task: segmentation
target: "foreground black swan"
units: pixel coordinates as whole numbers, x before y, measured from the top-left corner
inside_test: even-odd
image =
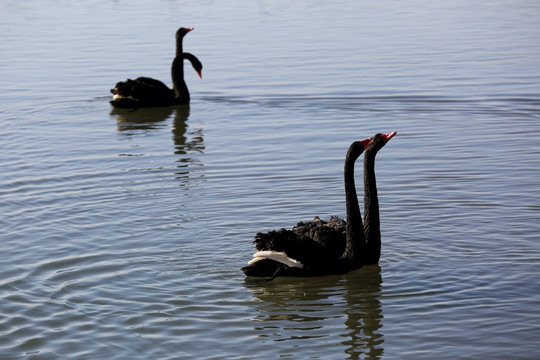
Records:
[[[313,222],[306,223],[300,222],[291,230],[282,229],[265,233],[256,234],[254,243],[258,251],[248,265],[241,270],[248,276],[264,277],[289,276],[313,276],[344,273],[361,268],[364,265],[378,264],[381,249],[379,207],[374,169],[376,153],[397,133],[393,132],[386,134],[377,134],[369,139],[353,142],[346,155],[344,171],[347,222],[334,216],[326,222],[316,217]],[[354,179],[354,163],[365,150],[364,167],[364,210],[365,222],[362,221]]]
[[[176,33],[176,55],[172,63],[171,73],[173,85],[173,89],[168,88],[163,82],[150,78],[144,77],[140,77],[133,80],[129,79],[123,82],[118,82],[115,87],[111,92],[113,95],[113,100],[109,102],[115,107],[124,108],[154,107],[189,104],[190,100],[189,92],[186,84],[184,80],[184,74],[183,63],[185,59],[189,60],[201,79],[202,63],[192,54],[183,52],[183,39],[186,34],[194,29],[192,28],[180,28]]]

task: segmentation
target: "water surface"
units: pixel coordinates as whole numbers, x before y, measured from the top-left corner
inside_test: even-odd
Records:
[[[69,5],[43,0],[26,3],[7,1],[1,4],[0,32],[1,165],[0,192],[0,354],[3,359],[151,359],[298,358],[347,359],[532,359],[540,353],[540,278],[539,274],[540,188],[540,41],[540,6],[533,2],[357,2],[204,2],[158,1],[148,5],[95,0]],[[301,279],[281,278],[265,283],[248,282],[240,271],[255,250],[251,243],[255,232],[293,226],[297,221],[344,214],[343,161],[348,144],[380,132],[395,131],[399,134],[378,154],[376,167],[381,207],[383,249],[380,264],[343,275]],[[170,63],[174,54],[174,33],[179,26],[194,26],[183,47],[204,62],[203,81],[188,67],[185,73],[192,97],[191,106],[129,111],[112,110],[108,89],[127,77],[152,76],[170,84]]]

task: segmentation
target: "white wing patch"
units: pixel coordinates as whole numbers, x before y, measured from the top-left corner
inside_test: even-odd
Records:
[[[122,99],[131,99],[136,101],[138,100],[130,96],[123,96],[116,94],[114,94],[113,97],[113,101],[116,101]]]
[[[286,265],[292,267],[302,268],[305,266],[299,261],[294,259],[287,256],[285,252],[267,251],[260,251],[253,254],[254,259],[250,260],[248,263],[250,265],[258,261],[265,259],[269,259]]]

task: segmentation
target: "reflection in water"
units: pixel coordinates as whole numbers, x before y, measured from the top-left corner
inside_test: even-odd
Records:
[[[189,117],[190,110],[189,106],[178,106],[176,110],[173,129],[173,139],[175,146],[175,154],[203,153],[205,148],[204,143],[202,128],[196,128],[188,131],[187,120]],[[191,139],[189,141],[187,136]]]
[[[189,118],[190,108],[189,106],[177,106],[172,131],[175,148],[175,154],[182,155],[197,153],[203,153],[205,148],[202,128],[195,128],[191,130],[188,130],[187,119]],[[175,174],[177,179],[186,178],[194,170],[188,168],[195,166],[203,166],[199,159],[195,158],[182,156],[177,161],[178,165],[177,166],[178,170]]]
[[[344,346],[349,359],[357,359],[361,358],[378,359],[382,357],[384,340],[381,330],[382,311],[380,299],[382,279],[378,264],[339,277],[331,276],[316,278],[279,278],[267,283],[254,283],[248,285],[257,303],[257,314],[254,319],[261,326],[256,326],[255,330],[260,338],[270,338],[273,342],[291,340],[299,341],[334,336],[347,339],[340,342]],[[336,318],[344,318],[345,327],[337,330],[340,334],[335,334],[335,328],[332,324]],[[323,325],[328,321],[332,323],[328,326]]]
[[[345,310],[346,318],[345,324],[348,332],[347,333],[346,340],[342,343],[347,346],[347,352],[351,359],[357,359],[364,355],[370,359],[378,359],[382,357],[383,351],[382,343],[384,342],[383,334],[378,331],[381,327],[382,312],[380,299],[382,279],[379,265],[366,267],[365,269],[348,274],[346,281],[345,298],[347,305]]]
[[[168,125],[163,121],[170,118],[174,111],[174,118],[172,130],[172,137],[174,145],[174,154],[179,155],[200,154],[204,152],[205,147],[202,127],[198,128],[189,129],[188,120],[190,113],[190,108],[188,104],[183,106],[129,109],[113,108],[111,114],[116,118],[117,128],[118,131],[128,136],[133,136],[141,132],[145,133],[163,128]],[[193,169],[187,169],[196,166],[203,166],[199,159],[188,156],[181,156],[176,160],[178,170],[176,173],[178,179],[187,178]]]
[[[130,133],[137,130],[153,130],[162,126],[161,122],[171,116],[174,108],[172,107],[157,107],[155,108],[125,109],[113,108],[111,114],[116,118],[117,126],[117,130],[121,132],[126,132]]]

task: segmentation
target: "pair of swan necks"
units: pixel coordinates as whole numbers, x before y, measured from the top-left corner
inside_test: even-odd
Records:
[[[272,249],[274,240],[270,234],[285,233],[286,229],[269,233],[268,248],[255,253],[253,259],[249,262],[249,266],[243,269],[246,274],[251,275],[250,266],[262,260],[270,260],[283,265],[278,267],[271,279],[279,275],[303,276],[342,273],[361,268],[362,266],[377,264],[381,253],[381,244],[379,206],[374,168],[376,153],[398,132],[393,132],[385,134],[377,134],[371,138],[351,143],[345,160],[344,173],[347,215],[345,248],[342,255],[336,259],[331,259],[328,265],[322,264],[310,265],[316,267],[317,271],[310,271],[304,263],[288,255],[286,251],[276,251]],[[361,216],[354,178],[354,165],[359,156],[364,152],[364,222]],[[258,239],[262,239],[264,235],[258,234],[256,238],[259,247]],[[306,251],[310,251],[310,247],[306,247]],[[315,238],[312,242],[318,242]],[[281,244],[279,250],[283,250]]]
[[[377,264],[380,258],[381,250],[380,219],[378,197],[374,167],[376,154],[398,132],[393,132],[385,134],[377,134],[371,138],[352,144],[346,158],[344,171],[347,215],[346,248],[342,258],[348,262],[354,267],[358,268],[364,265],[372,265]],[[354,178],[354,162],[364,152],[364,222],[361,216]]]

